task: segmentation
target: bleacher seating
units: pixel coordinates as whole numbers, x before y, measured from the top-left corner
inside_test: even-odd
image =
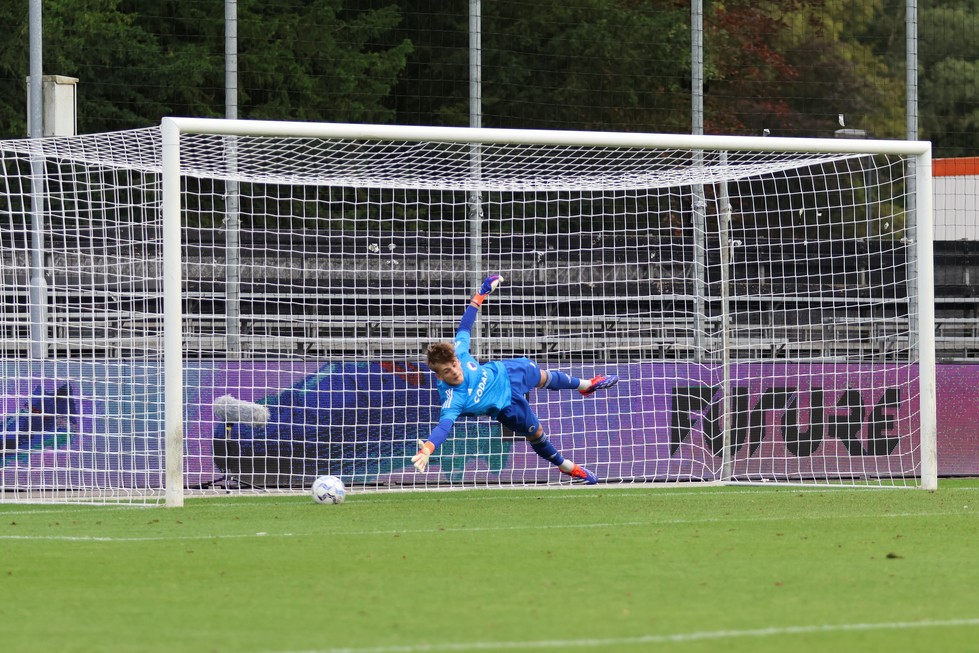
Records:
[[[873,279],[874,261],[885,260],[902,270],[903,244],[889,241],[854,243],[852,251],[830,251],[825,243],[740,242],[733,249],[726,317],[722,310],[718,256],[708,256],[702,296],[693,276],[693,246],[682,241],[604,242],[598,250],[592,242],[488,236],[481,251],[508,253],[488,258],[484,264],[511,271],[507,288],[486,307],[496,319],[486,320],[485,356],[524,355],[605,359],[718,359],[725,343],[733,357],[888,359],[908,343],[910,332],[904,301],[907,280],[898,275]],[[243,273],[238,289],[238,318],[228,327],[227,283],[222,276],[223,243],[210,241],[188,244],[185,256],[184,347],[192,357],[342,357],[417,356],[431,341],[448,338],[474,284],[468,273],[469,258],[466,239],[427,239],[416,235],[384,238],[357,236],[309,242],[279,235],[276,243],[283,251],[308,252],[312,246],[330,248],[308,256],[322,265],[297,265],[293,254],[287,266],[265,256],[266,244],[245,238],[242,251]],[[77,270],[55,269],[49,272],[48,344],[57,355],[143,357],[160,355],[163,329],[161,284],[155,279],[134,283],[82,277]],[[936,347],[940,361],[979,359],[979,293],[973,281],[979,273],[979,250],[974,243],[936,243]],[[3,253],[0,356],[27,357],[31,348],[25,260],[9,250]],[[869,283],[888,288],[884,304],[867,297]],[[577,270],[572,284],[554,284],[567,270]]]

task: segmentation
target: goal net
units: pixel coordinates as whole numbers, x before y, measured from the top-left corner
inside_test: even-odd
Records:
[[[489,273],[506,280],[483,306],[473,331],[473,354],[482,361],[528,356],[544,368],[583,378],[615,373],[621,383],[591,396],[538,389],[528,397],[556,449],[608,482],[723,482],[935,487],[936,478],[929,147],[917,142],[714,137],[165,119],[162,128],[65,138],[0,142],[0,208],[3,441],[0,489],[2,500],[118,500],[181,503],[186,493],[304,491],[317,475],[339,475],[352,490],[560,484],[569,480],[491,418],[461,418],[422,475],[409,460],[439,420],[440,401],[423,352],[432,342],[451,340],[470,296]]]

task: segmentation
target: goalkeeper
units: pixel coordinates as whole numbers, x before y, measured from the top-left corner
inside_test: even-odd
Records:
[[[599,480],[594,473],[564,457],[547,438],[538,419],[524,395],[534,388],[546,388],[550,390],[577,390],[585,397],[600,389],[610,388],[618,382],[618,377],[599,375],[589,380],[581,380],[558,371],[544,371],[529,357],[481,364],[470,354],[471,331],[479,309],[486,298],[503,280],[500,275],[492,275],[485,280],[465,311],[458,327],[454,343],[442,342],[431,345],[426,352],[427,364],[437,377],[437,387],[442,403],[440,421],[426,441],[419,440],[419,452],[411,459],[418,471],[424,472],[433,451],[447,439],[456,419],[464,415],[472,416],[489,415],[514,432],[527,438],[530,447],[540,456],[579,483],[594,484]]]

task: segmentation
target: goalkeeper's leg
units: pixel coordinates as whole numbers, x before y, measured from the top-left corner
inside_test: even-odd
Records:
[[[546,460],[558,468],[561,472],[571,476],[573,481],[586,484],[595,484],[598,480],[597,476],[585,468],[564,457],[549,440],[545,434],[539,420],[530,408],[529,404],[523,396],[514,394],[511,404],[497,415],[498,421],[508,428],[527,438],[528,443],[538,456]]]
[[[551,390],[576,389],[583,395],[587,396],[598,390],[610,388],[619,382],[619,378],[614,375],[598,375],[589,380],[582,380],[559,371],[541,370],[541,381],[539,387]]]
[[[557,466],[560,471],[572,477],[572,481],[591,485],[598,482],[597,476],[587,469],[563,457],[545,435],[542,428],[539,428],[536,435],[528,438],[528,442],[532,449],[541,457]]]

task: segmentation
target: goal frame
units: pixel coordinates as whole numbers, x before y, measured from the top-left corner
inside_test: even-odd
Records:
[[[680,148],[704,152],[725,152],[729,151],[841,153],[908,156],[913,163],[914,231],[917,261],[932,262],[933,254],[931,143],[926,141],[758,137],[605,132],[409,126],[166,117],[162,121],[162,187],[164,350],[165,501],[168,507],[180,507],[184,501],[183,346],[182,321],[182,254],[181,250],[182,182],[180,140],[182,134],[205,134],[237,136],[333,138],[372,141],[376,140],[423,141],[472,144],[476,148],[487,144],[643,148],[649,149]],[[934,325],[934,283],[933,264],[915,266],[916,301],[913,332],[917,337],[920,415],[921,489],[937,490],[937,450],[936,371]]]

